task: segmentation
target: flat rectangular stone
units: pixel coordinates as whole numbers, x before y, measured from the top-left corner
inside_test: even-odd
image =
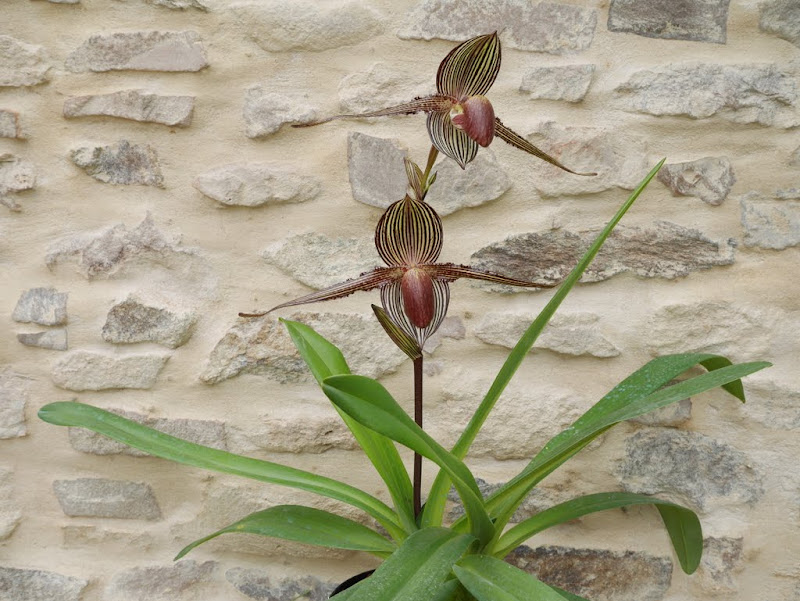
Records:
[[[18,112],[4,109],[0,109],[0,137],[5,138],[14,138],[19,139],[24,138]]]
[[[722,44],[726,43],[726,34],[729,0],[612,0],[609,11],[608,26],[609,31],[631,33],[645,37],[718,43]]]
[[[168,355],[151,353],[119,356],[87,351],[74,351],[69,353],[54,364],[52,372],[52,378],[55,385],[68,390],[78,391],[116,389],[122,388],[143,389],[152,388],[160,371],[168,360]]]
[[[67,337],[67,331],[64,327],[59,329],[47,330],[42,332],[28,333],[18,333],[17,338],[20,343],[29,346],[54,350],[67,350],[68,346]]]
[[[744,232],[744,246],[778,250],[800,245],[800,202],[792,200],[776,200],[759,198],[748,195],[740,200],[741,212],[741,221]]]
[[[84,590],[88,585],[88,581],[81,579],[43,570],[34,570],[0,566],[0,593],[3,593],[2,601],[80,601]]]
[[[155,520],[161,519],[161,512],[152,490],[148,484],[138,482],[122,481],[98,478],[82,478],[73,480],[56,480],[53,484],[54,491],[61,507],[66,515],[74,517],[92,517]]]
[[[31,44],[7,35],[0,35],[0,87],[21,87],[38,85],[48,80],[51,64],[47,53],[43,47]]]
[[[0,439],[8,439],[26,436],[27,430],[25,416],[25,407],[27,399],[27,393],[28,383],[27,379],[7,370],[0,370]]]
[[[60,293],[54,288],[39,287],[30,289],[22,293],[12,314],[12,319],[21,323],[33,323],[50,326],[55,325],[64,325],[67,321],[67,293]]]
[[[63,108],[64,117],[71,118],[91,116],[108,116],[137,121],[184,127],[189,126],[192,118],[195,98],[191,96],[172,96],[152,94],[139,90],[125,90],[109,94],[71,97],[65,100]]]

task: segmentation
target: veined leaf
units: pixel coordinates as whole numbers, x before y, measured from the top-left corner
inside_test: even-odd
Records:
[[[494,528],[485,511],[482,496],[472,474],[465,465],[442,447],[414,422],[391,396],[381,384],[374,380],[359,376],[334,376],[324,380],[323,389],[332,402],[362,424],[408,447],[420,455],[432,460],[445,470],[452,480],[462,500],[475,537],[485,544],[494,536]]]
[[[254,459],[193,443],[168,435],[115,414],[89,405],[75,402],[57,402],[41,407],[38,416],[45,421],[57,425],[86,428],[158,457],[193,466],[303,490],[342,501],[363,510],[380,522],[393,538],[402,539],[405,534],[397,521],[398,517],[389,507],[374,497],[350,485],[316,474],[270,462]]]
[[[666,527],[682,568],[689,575],[697,569],[702,555],[703,543],[700,521],[694,512],[677,504],[638,494],[622,492],[612,492],[588,495],[559,504],[541,512],[519,523],[507,531],[500,538],[492,555],[502,559],[515,548],[536,534],[549,528],[592,513],[633,505],[654,505],[658,510]]]
[[[374,531],[359,523],[319,509],[292,505],[283,505],[256,512],[222,529],[189,544],[175,557],[176,561],[201,544],[226,533],[246,533],[272,537],[325,547],[369,552],[381,557],[386,557],[396,550],[396,546]]]
[[[480,601],[566,601],[565,597],[549,586],[523,571],[500,560],[493,557],[482,555],[470,555],[461,559],[453,568],[455,574],[467,590]]]

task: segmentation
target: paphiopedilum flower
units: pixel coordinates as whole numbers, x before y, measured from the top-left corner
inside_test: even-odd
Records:
[[[278,305],[265,313],[239,314],[250,317],[261,316],[281,308],[341,298],[358,291],[379,289],[382,308],[374,307],[379,320],[390,336],[401,349],[413,358],[419,357],[426,341],[440,326],[448,309],[450,293],[449,284],[460,277],[522,287],[545,287],[549,286],[507,277],[498,274],[451,263],[437,263],[443,244],[442,222],[435,210],[423,200],[430,183],[416,164],[406,159],[405,166],[412,192],[388,207],[376,225],[375,242],[379,256],[386,265],[364,273],[357,277]]]
[[[495,116],[492,104],[484,95],[492,86],[499,71],[501,60],[501,50],[499,38],[496,32],[467,40],[452,50],[439,65],[436,80],[437,93],[430,96],[417,98],[407,103],[358,115],[338,115],[312,123],[295,125],[301,127],[321,124],[336,119],[374,117],[427,112],[427,127],[432,143],[440,152],[454,160],[463,168],[474,159],[480,146],[486,147],[497,137],[517,148],[521,149],[566,171],[579,175],[596,175],[592,173],[576,173],[507,127]]]

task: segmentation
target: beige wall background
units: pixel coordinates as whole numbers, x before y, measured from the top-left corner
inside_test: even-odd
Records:
[[[443,161],[432,202],[444,216],[446,261],[491,266],[512,275],[558,278],[571,267],[570,241],[601,228],[653,164],[666,155],[668,166],[627,215],[611,250],[586,282],[575,289],[500,403],[468,462],[488,488],[512,477],[546,440],[653,355],[710,349],[740,361],[766,358],[775,366],[746,380],[747,406],[716,390],[646,423],[623,424],[550,478],[523,508],[529,513],[577,494],[630,489],[680,501],[699,512],[708,541],[705,563],[694,577],[681,573],[654,510],[602,513],[546,532],[517,556],[519,564],[574,582],[589,599],[787,601],[800,599],[800,516],[797,263],[800,234],[799,10],[796,2],[703,1],[675,3],[583,1],[539,5],[522,1],[349,0],[236,2],[225,0],[3,0],[0,9],[0,95],[0,301],[0,596],[4,599],[323,599],[332,585],[374,564],[369,557],[242,537],[222,537],[174,565],[171,557],[189,541],[270,504],[317,502],[302,494],[137,456],[94,437],[45,424],[35,414],[47,402],[72,399],[133,414],[164,430],[220,447],[341,478],[384,498],[379,481],[302,369],[275,317],[241,321],[237,312],[267,308],[377,265],[370,238],[383,206],[403,196],[401,156],[424,162],[429,146],[422,116],[340,121],[304,130],[286,125],[340,112],[376,109],[432,91],[436,67],[457,40],[500,28],[504,63],[489,96],[503,122],[576,168],[601,172],[596,179],[570,177],[496,140],[464,173]],[[448,321],[427,359],[426,422],[437,439],[452,443],[529,317],[546,304],[550,292],[508,292],[460,282],[453,285]],[[363,293],[338,301],[279,313],[309,322],[342,346],[355,371],[377,377],[406,405],[412,393],[410,364],[388,342],[370,314],[378,293]]]

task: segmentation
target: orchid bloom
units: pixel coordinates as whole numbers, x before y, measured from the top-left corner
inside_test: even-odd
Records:
[[[316,125],[337,119],[386,116],[427,112],[427,127],[432,143],[440,152],[456,161],[463,168],[474,159],[480,146],[487,147],[495,136],[515,147],[525,151],[566,171],[578,175],[597,175],[593,173],[576,173],[508,128],[495,116],[492,104],[484,95],[494,83],[500,68],[501,50],[499,39],[496,32],[465,41],[452,50],[439,65],[436,80],[437,94],[421,97],[400,105],[358,115],[339,115],[311,123],[294,125],[300,127]]]
[[[390,205],[380,219],[376,227],[375,242],[377,250],[386,267],[378,267],[357,277],[278,305],[266,312],[251,314],[240,313],[240,316],[251,317],[261,316],[281,308],[341,298],[358,291],[366,291],[379,288],[382,308],[373,306],[379,320],[393,341],[411,358],[419,357],[426,340],[439,328],[446,314],[449,303],[449,284],[459,278],[467,278],[523,287],[548,287],[548,285],[519,280],[461,265],[436,262],[442,249],[443,235],[441,218],[424,199],[431,182],[416,164],[406,159],[405,164],[412,194]]]

